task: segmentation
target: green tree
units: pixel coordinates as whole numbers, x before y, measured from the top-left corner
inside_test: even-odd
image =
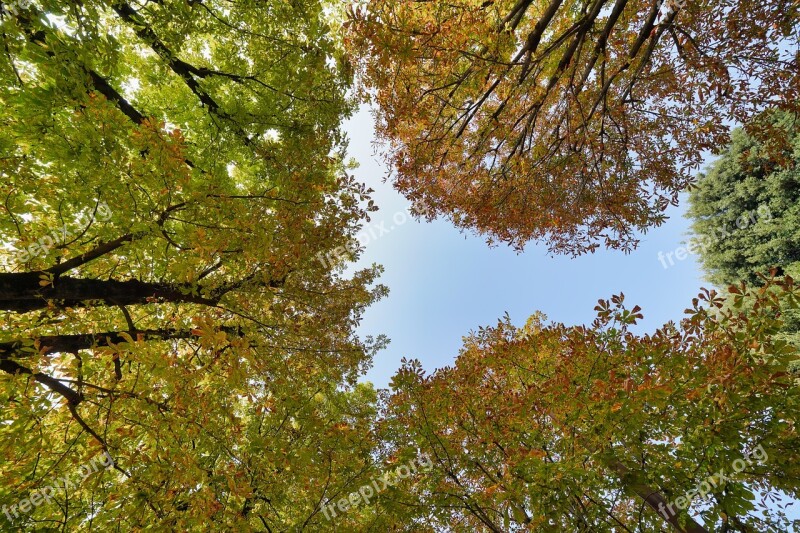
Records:
[[[351,76],[343,69],[320,2],[117,2],[41,1],[2,6],[3,53],[0,62],[0,262],[0,453],[1,457],[0,529],[105,530],[285,530],[321,522],[320,505],[366,476],[372,468],[374,391],[354,383],[384,339],[359,339],[353,332],[365,307],[383,295],[376,266],[345,277],[342,266],[315,259],[344,245],[357,256],[353,237],[369,211],[367,190],[347,175],[340,122],[353,108],[346,94]],[[65,487],[57,482],[102,453],[114,466]],[[35,496],[47,485],[57,489],[45,503]]]
[[[800,278],[800,149],[800,125],[797,114],[774,112],[762,120],[769,128],[783,132],[782,137],[787,139],[786,144],[764,143],[741,129],[734,130],[726,150],[699,179],[690,192],[687,216],[692,219],[692,238],[699,253],[700,261],[708,279],[720,288],[743,282],[752,285],[761,284],[761,278],[775,268],[779,271]],[[800,314],[793,312],[786,317],[785,332],[800,346]]]

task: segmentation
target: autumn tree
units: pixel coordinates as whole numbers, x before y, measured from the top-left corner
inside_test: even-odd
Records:
[[[545,240],[552,251],[576,254],[595,249],[600,244],[629,251],[636,243],[636,232],[664,222],[664,211],[691,180],[704,152],[724,145],[730,123],[749,124],[752,129],[765,133],[752,118],[770,105],[797,110],[800,66],[796,53],[800,36],[798,3],[791,0],[668,1],[654,0],[461,0],[442,2],[373,0],[351,4],[346,36],[365,92],[375,103],[378,137],[386,143],[395,186],[411,200],[416,213],[426,217],[447,216],[459,227],[471,228],[520,249],[531,239]]]
[[[769,127],[782,131],[788,142],[783,145],[762,142],[742,129],[734,130],[726,150],[700,178],[689,194],[690,205],[687,215],[692,221],[691,240],[695,242],[701,264],[709,280],[719,287],[724,287],[744,281],[749,284],[757,283],[760,276],[774,268],[796,277],[800,275],[800,136],[800,126],[797,115],[776,112],[768,120]],[[784,332],[800,347],[800,312],[785,315],[786,326]]]
[[[384,430],[400,455],[422,449],[434,458],[434,472],[399,489],[382,503],[388,509],[430,519],[436,527],[453,531],[741,531],[786,531],[800,524],[786,517],[779,495],[798,497],[798,435],[795,416],[800,396],[784,368],[797,350],[773,335],[781,326],[780,311],[798,306],[800,291],[789,278],[750,292],[734,288],[732,307],[725,308],[721,296],[705,290],[695,301],[680,324],[670,323],[650,335],[637,336],[629,330],[642,316],[639,307],[625,308],[622,295],[598,302],[597,318],[590,327],[546,323],[543,315],[534,315],[524,328],[514,327],[507,318],[466,338],[456,364],[425,377],[418,362],[408,362],[394,378]]]
[[[40,2],[2,2],[3,53],[0,62],[0,243],[0,322],[0,381],[1,529],[116,530],[287,530],[321,522],[320,505],[357,482],[372,469],[374,442],[370,428],[376,393],[354,383],[384,339],[359,339],[354,332],[364,308],[386,291],[375,284],[377,266],[345,277],[342,265],[323,264],[314,257],[350,243],[367,213],[368,191],[347,175],[340,121],[353,110],[346,93],[351,80],[330,34],[322,4],[313,0],[283,2]],[[57,482],[103,452],[114,466],[71,486]],[[45,504],[31,504],[30,496],[55,483],[56,491]]]

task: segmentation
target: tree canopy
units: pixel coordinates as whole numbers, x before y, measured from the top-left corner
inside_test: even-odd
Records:
[[[552,251],[576,254],[595,249],[600,243],[627,251],[636,245],[636,232],[664,222],[664,211],[690,181],[704,150],[715,150],[725,142],[729,122],[750,123],[758,111],[773,105],[797,111],[800,66],[798,62],[798,4],[790,0],[663,2],[659,0],[461,0],[442,2],[371,0],[353,7],[348,34],[364,88],[375,102],[379,136],[386,142],[396,187],[412,201],[416,212],[429,218],[444,214],[458,225],[521,248],[531,239],[545,240]]]
[[[321,519],[318,505],[371,466],[369,428],[375,393],[354,383],[384,339],[360,339],[353,334],[364,308],[386,291],[375,284],[377,266],[344,278],[342,267],[314,261],[315,255],[350,243],[367,213],[368,190],[348,176],[339,122],[353,110],[346,93],[349,81],[319,2],[224,4],[199,1],[184,3],[39,2],[2,10],[3,58],[0,62],[0,187],[4,216],[0,217],[3,269],[0,278],[0,371],[2,477],[0,527],[120,530],[217,528],[282,530]],[[51,503],[27,509],[19,501],[50,483],[55,472],[68,474],[102,452],[113,461],[114,469],[95,474],[75,490],[57,490]]]
[[[690,191],[687,215],[692,221],[692,239],[696,245],[701,263],[708,279],[720,288],[743,282],[754,286],[760,282],[760,277],[775,269],[795,277],[800,276],[800,126],[796,115],[777,112],[768,115],[767,125],[780,133],[765,142],[741,129],[734,130],[728,147]],[[800,347],[800,313],[791,312],[786,315],[784,333]],[[784,138],[788,141],[782,144],[776,141]]]
[[[546,323],[543,314],[534,315],[524,328],[515,328],[507,318],[466,338],[456,364],[425,377],[418,361],[410,361],[395,376],[383,431],[399,451],[421,448],[434,459],[434,470],[417,484],[405,487],[405,501],[417,501],[418,516],[432,520],[435,530],[470,531],[675,531],[696,533],[710,531],[787,531],[800,525],[787,517],[777,493],[798,498],[796,413],[800,394],[786,368],[797,349],[773,335],[783,326],[777,314],[798,307],[800,291],[790,278],[754,291],[734,290],[732,308],[725,310],[723,297],[710,290],[699,295],[680,324],[670,323],[650,335],[635,336],[630,330],[642,316],[640,307],[626,308],[622,295],[598,302],[596,321],[589,327]]]
[[[776,171],[771,162],[797,159],[797,141],[787,129],[797,100],[797,2],[646,3],[638,0],[393,2],[372,0],[364,11],[316,1],[13,0],[0,2],[0,520],[0,531],[402,531],[781,531],[794,526],[776,495],[798,498],[798,387],[786,368],[798,351],[779,334],[797,308],[800,292],[791,276],[758,277],[761,288],[731,287],[728,301],[708,290],[693,301],[685,319],[645,336],[632,333],[641,309],[624,307],[622,295],[598,302],[596,321],[587,327],[548,323],[540,313],[519,329],[508,320],[470,335],[455,365],[425,376],[416,360],[403,365],[386,391],[361,380],[386,338],[356,334],[366,308],[387,294],[378,265],[357,269],[359,230],[376,209],[371,190],[352,176],[343,124],[368,92],[377,98],[379,130],[398,169],[397,183],[424,216],[443,214],[520,248],[531,238],[546,238],[554,252],[582,253],[604,243],[627,250],[635,244],[634,231],[659,223],[701,155],[723,137],[724,121],[758,117],[696,191],[701,231],[763,200],[775,216],[748,236],[753,266],[763,267],[774,250],[787,271],[796,263],[796,171]],[[776,124],[759,113],[767,105],[788,110]],[[742,160],[758,179],[739,179]],[[739,281],[745,270],[725,264]]]
[[[796,115],[775,113],[771,121],[772,127],[784,132],[789,141],[785,146],[774,146],[773,142],[763,143],[742,129],[734,130],[727,148],[690,191],[687,216],[691,218],[693,235],[700,243],[700,259],[709,279],[720,287],[744,281],[751,285],[759,283],[759,274],[767,273],[774,266],[794,275],[800,274],[800,160],[800,126]]]

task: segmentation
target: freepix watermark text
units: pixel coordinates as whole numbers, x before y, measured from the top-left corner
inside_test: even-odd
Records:
[[[323,515],[329,520],[337,516],[337,510],[342,513],[361,503],[369,504],[371,499],[389,487],[394,486],[397,480],[406,478],[420,470],[426,472],[433,468],[433,462],[427,454],[421,454],[418,458],[398,467],[393,471],[386,471],[379,478],[373,479],[371,483],[364,485],[355,491],[335,502],[330,501],[322,507]]]

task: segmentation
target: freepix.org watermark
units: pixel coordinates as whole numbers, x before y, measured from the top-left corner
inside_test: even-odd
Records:
[[[723,226],[713,233],[702,238],[696,238],[690,239],[686,246],[681,246],[665,254],[662,250],[658,252],[658,258],[665,270],[675,264],[673,257],[678,261],[683,261],[690,255],[697,254],[705,250],[714,243],[719,242],[727,238],[735,232],[746,228],[754,224],[759,220],[770,220],[772,215],[768,206],[762,205],[756,209],[745,213],[738,217],[735,223],[735,228],[729,229]]]
[[[52,231],[26,247],[22,246],[18,246],[17,259],[19,263],[24,263],[40,255],[47,254],[52,247],[62,245],[71,241],[77,235],[65,224],[61,228]],[[112,212],[108,205],[104,202],[99,202],[91,213],[86,211],[80,213],[76,219],[73,225],[86,227],[94,221],[105,222],[111,218]]]
[[[55,483],[33,491],[25,498],[10,506],[3,506],[2,511],[10,521],[20,518],[20,513],[27,513],[46,502],[50,503],[59,488],[65,491],[72,490],[76,487],[92,474],[98,471],[102,465],[105,470],[113,466],[113,460],[107,452],[104,452],[99,455],[92,458],[89,462],[84,464],[76,471],[56,480]],[[80,479],[76,478],[80,475]]]
[[[322,263],[326,268],[341,262],[343,258],[353,257],[359,248],[377,240],[406,223],[412,217],[409,213],[408,208],[397,212],[391,217],[391,222],[384,220],[366,227],[359,232],[354,239],[344,246],[340,246],[326,253],[322,251],[316,255],[316,259]]]
[[[659,24],[662,24],[668,20],[668,19],[686,6],[687,0],[660,0],[660,13]]]
[[[18,15],[21,10],[26,10],[31,6],[32,2],[31,0],[14,0],[6,2],[0,2],[0,13],[5,14],[14,15],[14,16]]]
[[[690,489],[685,495],[679,497],[665,505],[663,502],[659,503],[659,512],[665,519],[669,519],[677,514],[675,507],[679,510],[683,510],[687,508],[695,497],[702,499],[708,498],[711,491],[723,485],[727,480],[731,479],[723,468],[698,484],[694,489]],[[759,445],[743,458],[735,459],[731,465],[734,474],[740,473],[747,467],[756,463],[762,466],[768,459],[768,455],[760,443]]]
[[[399,466],[393,471],[387,471],[379,478],[373,479],[371,483],[364,485],[355,491],[335,502],[329,502],[322,507],[323,515],[329,520],[337,516],[337,510],[342,513],[362,503],[369,505],[371,499],[390,486],[394,486],[399,479],[405,479],[418,471],[429,472],[433,466],[433,462],[429,456],[423,453],[409,463]]]

